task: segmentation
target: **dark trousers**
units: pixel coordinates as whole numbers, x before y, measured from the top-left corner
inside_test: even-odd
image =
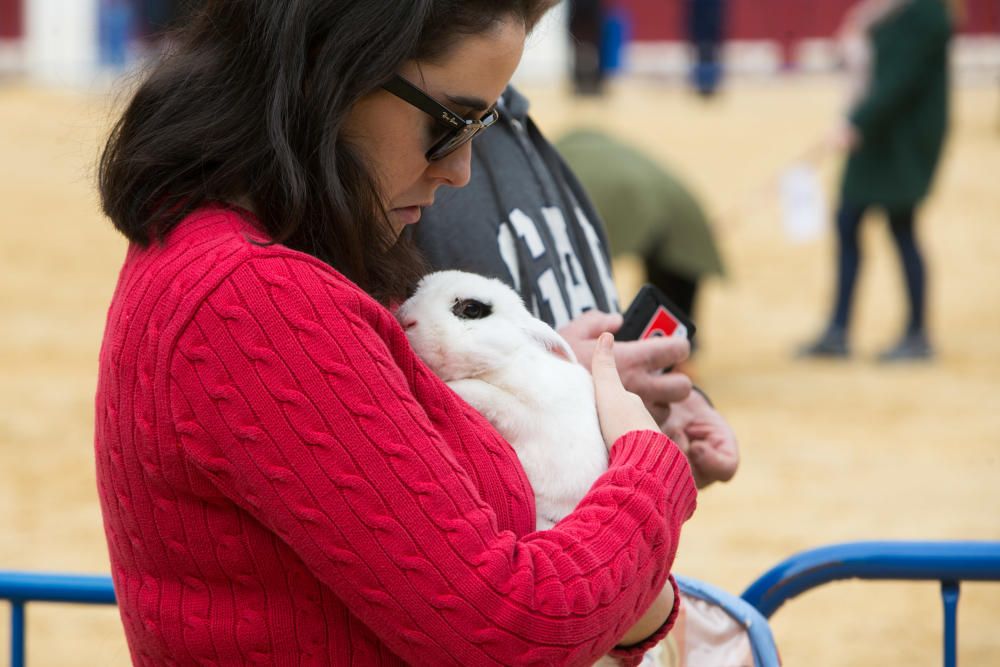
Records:
[[[137,11],[140,30],[143,35],[149,37],[157,37],[164,31],[186,17],[192,8],[199,4],[198,0],[138,0],[135,4]]]
[[[693,54],[692,80],[701,93],[707,95],[713,94],[719,84],[722,72],[721,67],[721,54],[725,29],[725,0],[686,0],[686,19],[687,35]]]
[[[689,41],[701,50],[702,45],[709,47],[705,54],[711,54],[723,42],[725,19],[725,0],[687,0],[687,25]]]
[[[690,318],[694,319],[692,313],[698,286],[696,281],[660,267],[656,261],[650,258],[643,258],[647,277],[647,281],[659,288],[664,294]]]
[[[604,15],[601,0],[571,0],[569,7],[569,30],[573,48],[573,75],[574,91],[583,94],[596,94],[602,91],[604,76],[601,66],[601,43]]]
[[[924,262],[914,234],[914,208],[887,211],[889,225],[899,256],[905,278],[909,309],[908,334],[924,332],[925,322],[925,271]],[[859,239],[861,222],[867,207],[842,204],[837,214],[837,231],[839,240],[837,291],[831,323],[832,327],[844,329],[848,327],[861,257]]]

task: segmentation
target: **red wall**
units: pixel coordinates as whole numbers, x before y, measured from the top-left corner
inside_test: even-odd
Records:
[[[22,0],[0,0],[0,39],[8,39],[20,37],[23,32],[23,23]]]
[[[728,0],[727,35],[737,39],[770,39],[785,42],[804,37],[828,36],[833,32],[847,8],[853,4],[855,0]],[[681,9],[683,0],[606,0],[609,6],[617,6],[627,10],[631,19],[632,38],[639,41],[678,40],[683,35]],[[1000,35],[1000,0],[964,0],[966,18],[960,30],[964,33]]]

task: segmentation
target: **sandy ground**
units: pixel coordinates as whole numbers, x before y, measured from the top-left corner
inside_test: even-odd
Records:
[[[734,81],[723,97],[707,105],[672,84],[621,81],[603,101],[581,103],[555,90],[530,90],[541,128],[553,136],[579,122],[598,123],[644,146],[685,173],[717,218],[730,276],[707,285],[698,318],[703,347],[696,364],[699,380],[739,433],[744,460],[736,480],[703,493],[695,518],[686,526],[677,569],[737,593],[767,568],[797,551],[833,542],[872,539],[1000,539],[1000,248],[1000,99],[995,84],[968,83],[956,89],[954,130],[937,189],[922,214],[921,235],[929,258],[931,330],[941,356],[933,365],[879,368],[870,357],[898,334],[904,316],[897,262],[881,220],[872,219],[865,229],[866,257],[857,305],[856,358],[844,363],[794,362],[789,351],[820,328],[830,293],[832,238],[798,246],[785,239],[771,182],[784,166],[824,134],[838,104],[838,85],[830,78]],[[92,463],[92,400],[99,340],[124,245],[97,210],[92,184],[98,141],[107,125],[110,104],[103,98],[6,85],[0,97],[0,403],[0,568],[100,573],[108,569]],[[843,583],[810,592],[778,611],[771,623],[787,665],[940,665],[941,613],[936,584]],[[129,664],[115,609],[36,605],[29,612],[29,647],[34,667]],[[1000,584],[963,586],[959,631],[962,665],[1000,665]],[[823,180],[832,188],[839,166],[834,158],[821,165]],[[638,278],[626,268],[620,278],[627,293]],[[0,609],[0,641],[6,642],[6,610]]]

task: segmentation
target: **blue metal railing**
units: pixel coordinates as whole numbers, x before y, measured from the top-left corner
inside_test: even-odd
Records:
[[[111,578],[107,576],[70,575],[0,571],[0,599],[9,600],[11,605],[11,628],[10,663],[11,667],[25,667],[25,605],[29,602],[52,602],[112,605],[116,603]]]
[[[882,580],[927,580],[940,582],[944,609],[944,667],[955,667],[957,646],[957,607],[960,581],[1000,581],[1000,542],[860,542],[826,546],[794,555],[772,568],[749,586],[740,596],[768,618],[788,600],[808,590],[836,580],[851,579]],[[11,667],[25,667],[25,607],[28,602],[52,602],[114,605],[115,597],[110,577],[0,571],[0,598],[11,602]]]
[[[1000,581],[1000,542],[858,542],[828,546],[800,553],[787,559],[767,572],[750,585],[741,596],[768,618],[785,602],[805,591],[833,581],[847,579],[884,580],[927,580],[941,582],[944,613],[944,667],[955,667],[957,663],[957,606],[960,581]]]

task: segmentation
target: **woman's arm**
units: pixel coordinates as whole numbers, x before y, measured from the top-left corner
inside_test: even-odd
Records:
[[[279,536],[338,597],[400,657],[415,664],[475,663],[584,662],[609,651],[641,617],[662,590],[675,553],[680,526],[693,510],[695,490],[683,454],[662,434],[636,430],[616,440],[610,467],[578,508],[554,529],[520,537],[498,529],[495,516],[410,391],[406,376],[366,314],[372,308],[353,286],[314,262],[278,256],[253,259],[240,267],[201,306],[181,337],[172,361],[172,407],[185,456],[225,496]],[[462,425],[466,437],[500,439],[484,420]]]

